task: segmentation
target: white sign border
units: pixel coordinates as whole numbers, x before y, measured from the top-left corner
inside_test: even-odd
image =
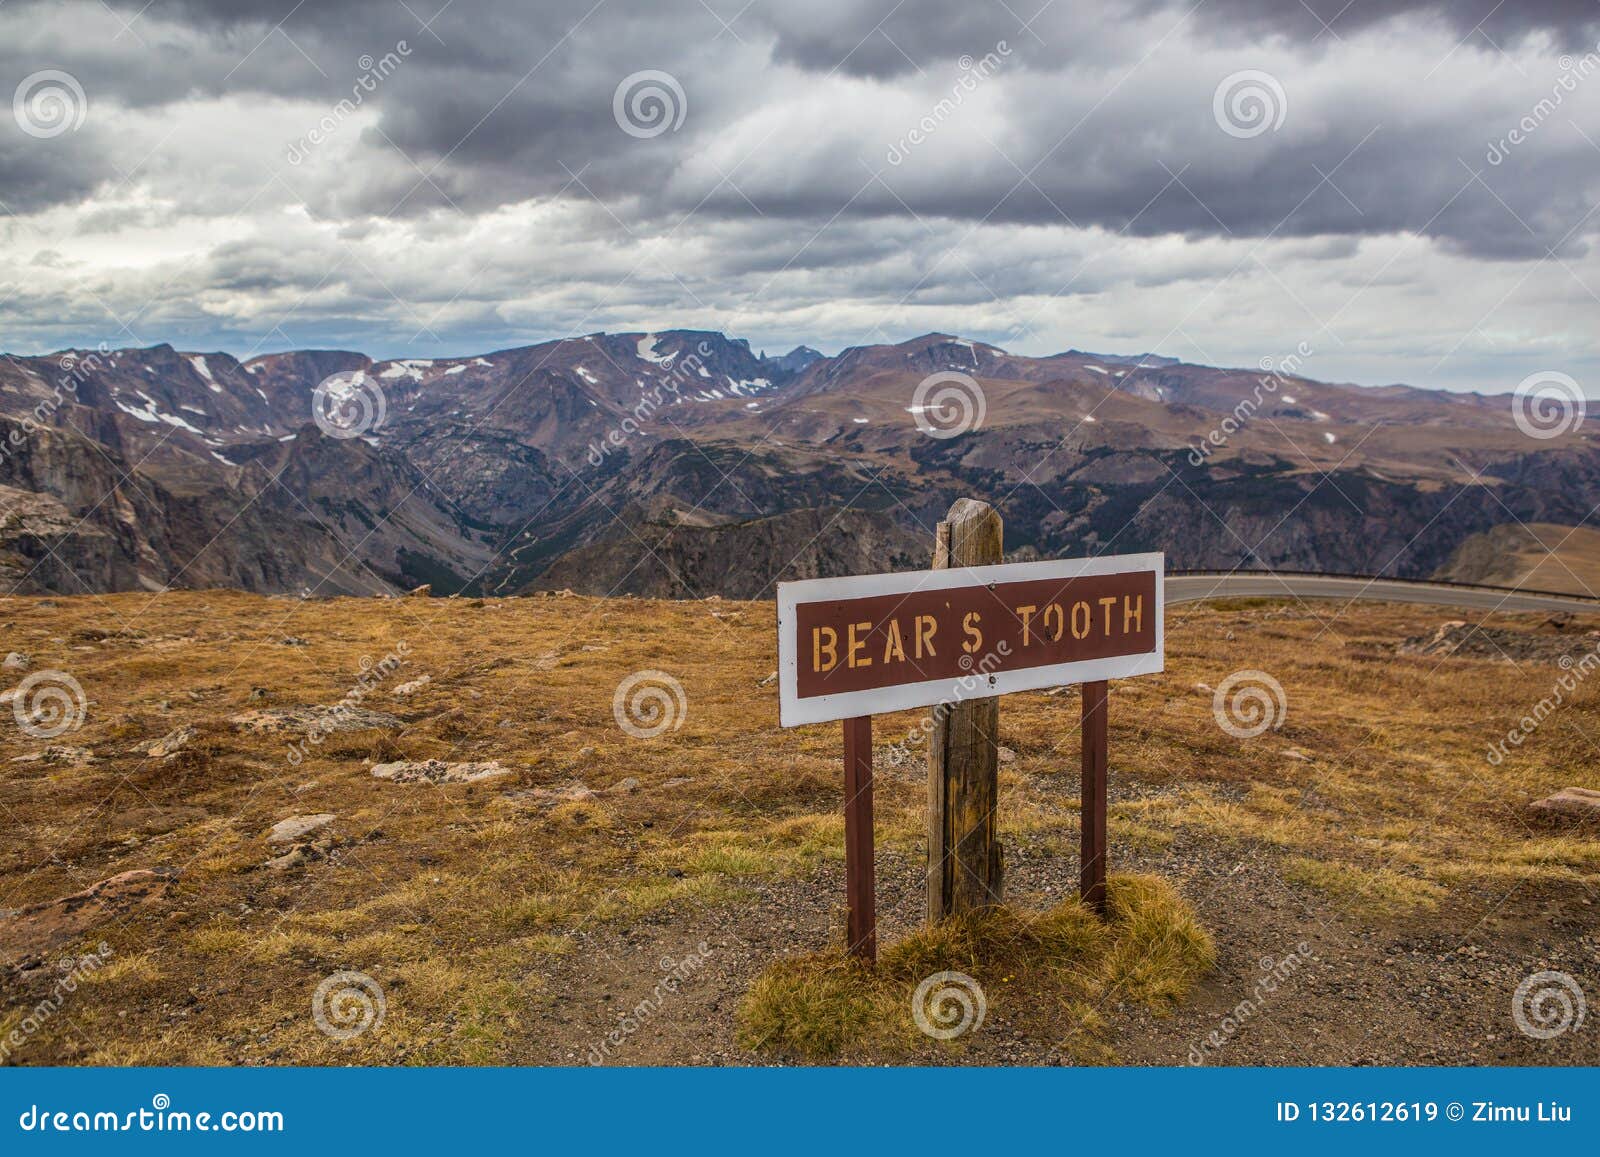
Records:
[[[1149,553],[805,580],[777,584],[779,655],[780,724],[783,728],[857,717],[1054,686],[1155,673],[1164,670],[1164,552]],[[984,674],[978,673],[882,688],[837,693],[800,699],[797,693],[798,665],[796,626],[797,605],[805,603],[1036,580],[1068,580],[1095,575],[1155,572],[1154,650],[1140,655],[1110,657]]]

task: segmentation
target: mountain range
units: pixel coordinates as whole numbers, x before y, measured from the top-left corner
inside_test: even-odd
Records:
[[[379,360],[348,351],[292,351],[247,359],[171,348],[69,350],[42,357],[0,356],[0,586],[14,593],[74,593],[219,586],[304,595],[391,594],[429,583],[434,593],[505,594],[563,588],[604,595],[769,597],[777,580],[926,566],[935,524],[956,496],[984,497],[1003,512],[1008,558],[1165,550],[1170,567],[1322,570],[1420,577],[1448,569],[1465,541],[1511,523],[1578,526],[1600,498],[1600,454],[1581,422],[1553,437],[1532,437],[1513,420],[1513,397],[1318,382],[1298,373],[1305,357],[1266,370],[1220,369],[1158,357],[1068,352],[1037,358],[942,334],[823,355],[804,346],[772,358],[716,331],[598,334],[458,358]]]

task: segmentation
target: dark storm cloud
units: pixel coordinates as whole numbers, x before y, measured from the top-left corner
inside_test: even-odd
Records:
[[[369,158],[324,187],[279,161],[283,179],[317,219],[412,218],[442,210],[471,215],[553,193],[604,203],[623,220],[670,221],[694,209],[698,220],[940,220],[1106,228],[1136,236],[1365,236],[1415,230],[1482,257],[1521,257],[1583,246],[1582,219],[1597,195],[1591,147],[1559,120],[1502,166],[1486,166],[1484,151],[1527,107],[1451,91],[1429,71],[1452,51],[1449,38],[1412,62],[1416,75],[1361,104],[1326,95],[1337,86],[1362,94],[1364,60],[1333,79],[1311,71],[1347,37],[1397,17],[1438,17],[1493,64],[1494,50],[1537,32],[1576,42],[1595,27],[1600,4],[1572,0],[1411,2],[1212,0],[1205,4],[973,4],[968,1],[757,3],[744,12],[731,0],[545,0],[418,0],[409,10],[392,0],[160,0],[114,4],[132,28],[113,43],[76,34],[57,6],[12,1],[0,21],[31,13],[38,29],[59,28],[48,65],[73,69],[96,100],[148,111],[199,98],[271,96],[331,106],[350,94],[361,60],[407,42],[406,62],[369,99],[381,114],[375,127],[341,129]],[[79,200],[99,182],[121,180],[90,125],[83,134],[42,143],[20,138],[0,124],[0,196],[16,211]],[[1241,141],[1222,134],[1212,118],[1212,90],[1224,75],[1185,71],[1190,41],[1252,49],[1255,37],[1272,50],[1290,108],[1283,130]],[[902,164],[885,164],[885,150],[950,88],[959,55],[981,56],[1007,44],[995,90],[1023,94],[1000,105],[1001,129],[988,139],[965,132],[959,119]],[[662,68],[681,81],[689,103],[683,131],[639,141],[615,124],[611,98],[623,75]],[[754,130],[748,149],[723,150],[733,131],[767,115],[769,100],[793,110],[794,122],[766,140]],[[817,241],[795,260],[820,266],[849,262],[842,236]],[[34,45],[0,47],[5,77],[42,65]],[[842,77],[865,84],[858,110],[823,104]],[[917,92],[902,121],[882,112],[889,96]],[[194,174],[195,198],[223,176],[208,170]],[[1140,62],[1159,47],[1170,55],[1149,68]],[[275,162],[293,141],[271,142]]]
[[[1593,0],[1352,0],[1303,0],[1287,3],[1277,0],[1209,0],[1196,13],[1203,25],[1231,34],[1271,31],[1298,38],[1333,39],[1400,16],[1437,16],[1463,37],[1480,35],[1501,46],[1529,33],[1550,32],[1568,46],[1580,42],[1600,25],[1600,6]]]
[[[42,141],[14,132],[9,117],[0,126],[0,221],[5,213],[25,213],[63,203],[70,203],[88,194],[108,173],[91,141],[78,139]]]

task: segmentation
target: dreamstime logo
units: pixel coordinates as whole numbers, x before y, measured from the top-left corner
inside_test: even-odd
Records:
[[[616,123],[627,134],[639,139],[653,138],[669,131],[675,132],[683,124],[687,110],[686,94],[677,79],[664,71],[650,69],[632,73],[621,81],[614,92],[613,112]]]
[[[681,728],[686,717],[688,704],[685,690],[681,682],[669,673],[652,669],[632,673],[618,685],[613,698],[613,714],[618,725],[625,733],[634,738],[649,739]]]
[[[912,757],[912,749],[924,743],[955,707],[970,697],[987,693],[994,681],[993,672],[1012,651],[1008,641],[1000,639],[993,650],[987,652],[974,663],[970,655],[962,655],[959,661],[964,673],[954,681],[951,694],[935,704],[901,740],[884,749],[883,758],[890,767],[898,767]]]
[[[1214,1030],[1191,1047],[1187,1059],[1192,1066],[1202,1065],[1226,1046],[1246,1023],[1262,1013],[1271,999],[1299,970],[1307,961],[1313,959],[1311,946],[1303,940],[1280,961],[1266,955],[1258,962],[1261,974],[1252,987],[1251,993],[1227,1012]]]
[[[625,445],[629,437],[646,431],[646,423],[667,403],[669,395],[674,403],[679,402],[684,388],[692,385],[697,377],[704,378],[707,374],[705,359],[712,355],[712,347],[707,341],[701,341],[695,350],[679,358],[675,352],[670,355],[672,368],[666,380],[644,391],[630,413],[601,439],[591,442],[585,456],[590,465],[597,467],[603,464],[608,456]]]
[[[1299,375],[1305,359],[1312,356],[1313,350],[1306,341],[1300,341],[1294,352],[1279,360],[1264,356],[1258,363],[1265,376],[1259,377],[1250,396],[1241,399],[1219,425],[1213,428],[1203,440],[1190,449],[1188,456],[1190,464],[1197,467],[1202,465],[1215,449],[1226,445],[1231,436],[1250,422],[1264,403],[1268,394],[1275,395],[1295,377]],[[1284,394],[1284,401],[1293,404],[1295,398]],[[1327,417],[1313,410],[1313,416],[1323,418]]]
[[[1244,669],[1229,674],[1215,690],[1212,707],[1214,718],[1223,731],[1238,739],[1253,738],[1270,729],[1280,729],[1286,717],[1286,694],[1281,684],[1271,674],[1255,669]]]
[[[80,128],[87,117],[88,103],[84,89],[75,77],[61,70],[49,69],[34,73],[24,78],[15,91],[13,101],[13,118],[24,133],[37,139],[50,139]]]
[[[961,74],[950,90],[950,95],[942,98],[919,121],[891,146],[885,158],[891,166],[898,166],[904,162],[914,148],[929,139],[964,103],[966,95],[972,93],[999,68],[1004,58],[1008,58],[1012,52],[1006,40],[999,40],[995,49],[978,61],[966,53],[956,61]]]
[[[1516,726],[1508,730],[1503,740],[1491,741],[1485,758],[1492,766],[1499,766],[1510,753],[1509,748],[1519,748],[1552,714],[1566,703],[1593,671],[1600,668],[1600,647],[1596,647],[1576,658],[1570,654],[1560,656],[1557,663],[1563,673],[1556,679],[1549,692],[1530,708],[1519,720]]]
[[[1523,379],[1513,392],[1513,419],[1518,429],[1529,437],[1542,440],[1554,438],[1575,430],[1581,425],[1585,417],[1586,401],[1578,383],[1569,375],[1555,371],[1540,371]]]
[[[340,439],[350,439],[376,430],[382,425],[386,415],[386,398],[379,384],[364,371],[344,371],[326,377],[315,387],[312,397],[312,414],[314,422],[325,435]]]
[[[603,1065],[628,1039],[648,1025],[660,1012],[669,998],[676,996],[684,984],[711,959],[711,951],[706,941],[701,941],[696,950],[680,960],[666,955],[658,964],[663,975],[648,996],[622,1015],[614,1029],[587,1050],[587,1059],[592,1066]]]
[[[23,440],[45,426],[53,424],[54,417],[61,407],[67,404],[70,396],[75,399],[81,386],[94,373],[98,372],[109,354],[109,344],[102,341],[96,349],[80,357],[77,351],[67,351],[60,356],[57,364],[61,374],[53,387],[48,386],[49,394],[37,403],[31,411],[15,416],[20,418],[20,427],[14,430],[0,444],[0,465],[13,456]]]
[[[353,716],[366,697],[409,660],[410,644],[401,639],[393,650],[375,663],[369,655],[362,655],[358,662],[359,672],[354,685],[336,704],[315,716],[306,728],[304,739],[288,744],[286,759],[292,765],[299,765],[309,753],[309,746],[319,746],[329,734],[336,732],[345,721]]]
[[[322,1032],[335,1040],[346,1041],[381,1026],[386,1013],[386,1000],[380,985],[368,974],[352,971],[339,971],[328,976],[319,984],[312,998],[313,1020]]]
[[[1282,85],[1274,76],[1261,70],[1247,69],[1230,74],[1219,83],[1213,95],[1213,115],[1218,126],[1230,136],[1242,139],[1252,138],[1277,129],[1284,123],[1287,111],[1287,97]]]
[[[986,414],[986,399],[980,384],[969,375],[956,371],[943,371],[925,377],[915,389],[910,410],[920,432],[937,439],[949,439],[981,427]]]
[[[940,1040],[950,1040],[981,1027],[986,1015],[987,1003],[983,989],[975,979],[961,972],[942,971],[925,978],[919,985],[912,998],[912,1016],[919,1030],[929,1037]]]
[[[326,142],[342,124],[362,107],[368,97],[376,92],[381,82],[389,78],[412,53],[407,41],[399,40],[394,50],[377,59],[370,54],[363,54],[356,60],[360,74],[352,86],[350,97],[342,99],[305,134],[290,144],[286,158],[291,165],[297,166],[304,162],[314,148]]]
[[[26,734],[38,739],[51,739],[80,728],[85,720],[87,703],[83,688],[71,674],[47,668],[30,674],[19,683],[12,693],[13,714],[19,728]]]
[[[1586,1002],[1582,990],[1571,975],[1558,971],[1539,971],[1522,980],[1515,991],[1512,1004],[1512,1016],[1520,1032],[1533,1039],[1548,1040],[1581,1028],[1586,1014]]]
[[[9,1062],[17,1051],[65,1006],[68,997],[75,993],[80,985],[88,983],[91,976],[103,966],[113,953],[112,948],[102,940],[95,952],[79,957],[66,956],[60,959],[57,966],[59,974],[48,995],[37,1003],[10,1032],[0,1039],[0,1063]]]
[[[1512,149],[1528,140],[1564,103],[1566,97],[1577,90],[1581,81],[1600,71],[1600,44],[1576,60],[1571,55],[1562,55],[1558,61],[1561,72],[1552,86],[1549,96],[1540,98],[1523,117],[1498,141],[1490,140],[1485,158],[1491,166],[1498,166],[1506,160]]]

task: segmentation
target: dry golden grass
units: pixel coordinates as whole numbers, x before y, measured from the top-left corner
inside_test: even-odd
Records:
[[[11,837],[0,848],[0,909],[48,900],[126,870],[170,865],[182,874],[164,900],[94,933],[115,950],[88,1000],[20,1055],[28,1063],[442,1063],[510,1062],[551,1001],[543,976],[576,931],[656,913],[742,905],[763,882],[812,877],[841,859],[839,735],[835,727],[778,728],[772,605],[586,599],[304,601],[201,592],[0,601],[5,647],[79,680],[90,702],[83,729],[49,742],[30,740],[0,718],[8,758],[67,743],[93,752],[92,763],[0,762],[0,798]],[[1159,849],[1194,834],[1259,853],[1353,919],[1375,920],[1448,907],[1457,890],[1519,882],[1576,892],[1600,884],[1600,860],[1590,835],[1534,825],[1525,805],[1570,783],[1592,786],[1600,701],[1587,684],[1499,767],[1484,752],[1553,684],[1556,669],[1396,656],[1394,644],[1451,616],[1424,608],[1246,603],[1171,611],[1166,674],[1113,684],[1111,712],[1112,849]],[[1075,856],[1077,698],[1031,692],[1003,704],[1002,838]],[[250,709],[336,704],[357,684],[363,655],[376,662],[404,641],[410,658],[361,703],[401,718],[400,730],[332,735],[296,765],[285,756],[290,739],[238,732],[227,716]],[[879,719],[878,842],[916,859],[924,835],[921,746],[897,769],[888,756],[918,721],[910,712]],[[340,968],[370,973],[389,995],[385,1032],[342,1044],[319,1034],[307,1013],[318,981]],[[1241,741],[1216,726],[1209,688],[1244,666],[1272,672],[1288,697],[1281,728]],[[681,680],[689,704],[680,726],[645,741],[623,733],[613,716],[612,693],[627,675],[659,668]],[[334,855],[285,874],[266,868],[265,832],[285,815],[333,811]],[[370,761],[429,757],[500,760],[517,771],[507,779],[444,787],[375,781]],[[141,754],[156,739],[186,724],[200,729],[190,748],[167,760]],[[532,796],[576,781],[604,794],[554,807]],[[404,698],[393,687],[426,674],[431,682]],[[27,1000],[26,990],[0,998],[0,1016]],[[630,776],[638,791],[603,791]]]
[[[1497,533],[1513,536],[1516,544],[1508,550],[1496,546],[1491,535],[1474,536],[1463,548],[1468,561],[1456,570],[1462,577],[1491,584],[1592,596],[1600,594],[1600,530],[1544,523],[1519,524],[1498,528]]]
[[[1069,1024],[1094,1039],[1085,1012],[1110,998],[1141,1003],[1160,1010],[1180,1000],[1214,961],[1214,945],[1191,909],[1165,882],[1150,877],[1115,875],[1109,882],[1109,913],[1104,921],[1075,899],[1034,915],[1001,905],[917,931],[882,951],[876,969],[864,967],[840,948],[781,961],[757,978],[739,1009],[740,1036],[747,1048],[777,1054],[827,1060],[858,1048],[894,1054],[925,1040],[913,1014],[919,985],[939,973],[956,972],[976,982],[984,1005],[1013,1014],[1067,1014]],[[935,1002],[924,998],[922,1012],[931,1026],[953,1028],[955,1016],[973,1017],[980,996],[962,980],[969,1004],[966,1013],[949,1004],[950,1024],[940,1020]],[[947,1044],[960,1048],[959,1036]]]

